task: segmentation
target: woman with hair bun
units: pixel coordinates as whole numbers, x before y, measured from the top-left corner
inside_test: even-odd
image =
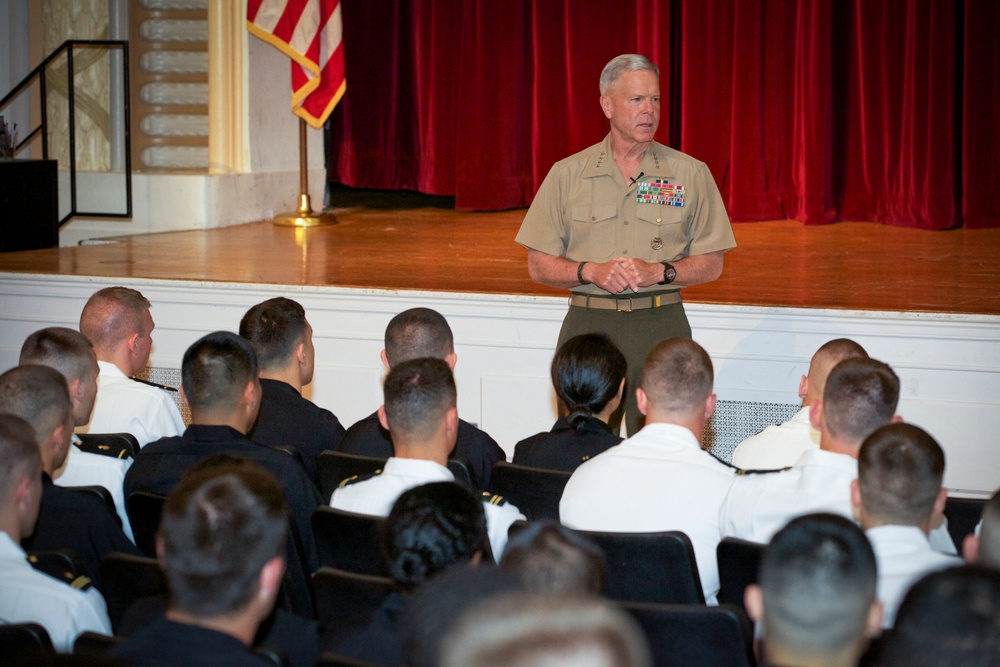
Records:
[[[520,465],[566,471],[572,471],[583,462],[621,442],[621,438],[608,427],[609,418],[620,406],[624,389],[627,366],[625,357],[609,338],[601,334],[584,334],[570,339],[557,351],[551,367],[552,380],[557,395],[567,411],[567,415],[558,419],[551,431],[537,434],[516,444],[512,463]]]

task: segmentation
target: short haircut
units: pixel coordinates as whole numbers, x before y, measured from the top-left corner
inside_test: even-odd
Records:
[[[567,407],[569,420],[579,430],[583,430],[588,418],[601,412],[616,395],[626,374],[627,364],[625,357],[607,336],[600,334],[583,334],[567,340],[556,353],[551,366],[551,377],[557,395]]]
[[[929,517],[941,488],[945,466],[945,454],[933,437],[915,425],[902,423],[890,423],[879,428],[866,438],[860,448],[858,460],[858,476],[864,510],[881,522],[897,525],[918,525]]]
[[[895,414],[899,396],[900,382],[895,372],[885,363],[871,358],[851,358],[838,363],[829,374],[823,393],[823,418],[829,432],[837,439],[860,446],[861,442],[877,428],[889,422]]]
[[[527,590],[562,594],[569,593],[603,595],[606,583],[606,563],[604,554],[595,544],[578,533],[554,520],[532,522],[509,539],[499,566],[515,574]]]
[[[621,77],[625,72],[634,71],[651,71],[659,78],[660,74],[659,68],[647,57],[639,54],[623,54],[614,58],[606,64],[600,76],[599,85],[600,95],[606,95],[608,91]]]
[[[250,308],[240,321],[239,334],[250,342],[257,356],[259,365],[264,370],[271,370],[283,367],[292,356],[297,345],[305,340],[307,325],[304,308],[298,302],[282,297],[277,297],[265,301]]]
[[[652,664],[648,643],[637,623],[623,611],[602,599],[573,596],[558,596],[521,592],[490,599],[470,611],[443,641],[441,666],[446,667],[533,667],[540,665],[568,665],[581,664],[593,667],[644,667]]]
[[[465,489],[453,482],[438,482],[420,486],[406,491],[396,501],[386,521],[382,540],[383,554],[390,575],[403,589],[410,590],[451,565],[470,561],[476,552],[483,549],[487,538],[486,518],[482,502]]]
[[[390,433],[421,441],[431,436],[439,426],[447,410],[456,406],[457,392],[451,369],[446,362],[437,358],[419,358],[392,365],[384,384],[384,407]]]
[[[134,333],[147,334],[144,315],[151,305],[148,299],[136,290],[121,286],[114,286],[99,290],[92,295],[84,306],[80,321],[80,331],[99,349],[113,349]]]
[[[182,362],[182,386],[188,403],[192,409],[231,409],[236,407],[247,384],[258,378],[258,370],[256,356],[253,349],[247,340],[231,332],[217,331],[204,336],[191,345],[185,353]]]
[[[900,605],[893,631],[885,636],[878,653],[879,665],[904,665],[916,667],[988,667],[1000,664],[1000,572],[990,568],[966,565],[931,573],[912,586]]]
[[[41,459],[39,447],[32,426],[22,418],[9,414],[0,414],[0,459],[3,463],[0,467],[0,505],[6,505],[17,483],[26,476],[38,474],[41,468]]]
[[[271,474],[255,463],[244,461],[222,465],[206,465],[187,473],[165,503],[159,532],[163,542],[163,559],[172,607],[198,618],[212,618],[241,611],[258,591],[258,577],[265,564],[277,556],[283,556],[288,529],[282,487]]]
[[[414,308],[402,312],[391,319],[385,331],[385,350],[388,363],[390,367],[407,360],[425,357],[443,359],[454,351],[454,341],[452,331],[445,318],[438,312],[428,308]]]
[[[93,368],[94,347],[87,337],[75,330],[62,327],[48,327],[30,334],[22,346],[19,359],[19,365],[32,364],[47,366],[58,370],[69,382],[87,377]]]
[[[843,338],[838,338],[829,341],[822,345],[814,354],[811,361],[808,375],[812,392],[821,397],[828,376],[833,367],[845,359],[852,358],[868,358],[868,354],[862,346],[851,339]]]
[[[60,372],[47,366],[29,364],[13,368],[0,375],[0,413],[12,414],[26,421],[33,428],[37,447],[60,425],[66,424],[72,411],[66,380]]]
[[[642,387],[652,405],[668,412],[682,413],[700,407],[712,393],[714,378],[713,364],[707,352],[697,343],[690,339],[674,338],[662,341],[651,350],[645,361],[642,374]]]
[[[871,545],[859,527],[846,518],[831,514],[811,514],[794,519],[775,535],[766,550],[760,567],[759,580],[763,595],[766,635],[765,644],[779,645],[800,655],[822,655],[839,652],[864,634],[868,612],[876,594],[876,561]]]
[[[985,503],[983,510],[982,525],[980,529],[978,559],[980,564],[1000,570],[1000,489]]]

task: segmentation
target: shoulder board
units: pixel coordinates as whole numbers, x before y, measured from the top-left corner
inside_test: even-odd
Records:
[[[482,498],[483,502],[493,505],[500,506],[507,504],[507,500],[503,496],[499,495],[492,495],[488,492],[482,492]]]
[[[130,379],[137,382],[150,386],[158,388],[170,392],[178,392],[178,389],[167,385],[164,385],[140,378],[136,377],[131,377]]]
[[[112,442],[95,442],[89,439],[86,441],[82,441],[76,445],[80,450],[88,453],[111,457],[113,458],[124,459],[131,457],[132,453],[131,448],[124,446],[115,444]]]
[[[28,561],[35,570],[51,577],[78,590],[87,590],[93,586],[91,579],[85,576],[79,575],[66,567],[66,562],[62,559],[46,558],[40,558],[34,554],[29,554]]]
[[[740,474],[742,469],[721,458],[717,456],[712,452],[707,450],[702,450],[711,456],[720,463],[727,467],[736,471],[736,474]]]
[[[361,482],[366,481],[381,474],[383,470],[379,469],[373,472],[361,475],[354,475],[341,481],[338,485],[338,488],[342,488]]]
[[[94,586],[90,578],[82,575],[75,578],[70,584],[73,588],[79,590],[84,591],[88,590]]]
[[[770,474],[775,473],[783,472],[791,469],[791,466],[787,467],[770,469],[738,469],[736,474],[741,476],[750,475]]]

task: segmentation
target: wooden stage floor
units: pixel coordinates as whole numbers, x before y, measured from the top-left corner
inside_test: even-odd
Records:
[[[564,296],[567,292],[533,284],[527,276],[526,251],[513,241],[525,211],[473,213],[430,207],[400,210],[384,210],[357,207],[337,210],[340,224],[327,228],[293,229],[262,222],[219,229],[118,237],[107,243],[58,249],[0,254],[0,272],[101,276],[113,279],[135,278],[529,295]],[[723,278],[708,285],[684,288],[686,302],[759,306],[1000,315],[1000,229],[984,230],[920,231],[870,223],[846,223],[810,228],[792,220],[733,224],[739,247],[727,254]]]

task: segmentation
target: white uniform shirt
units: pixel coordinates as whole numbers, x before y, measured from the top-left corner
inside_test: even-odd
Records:
[[[62,467],[54,471],[53,480],[55,484],[64,487],[97,485],[106,488],[110,493],[114,501],[117,514],[121,518],[123,530],[128,539],[134,542],[134,538],[126,510],[123,486],[125,474],[133,462],[131,458],[118,459],[107,456],[82,451],[74,444],[68,448],[67,460]]]
[[[886,525],[869,529],[866,533],[873,548],[876,557],[878,576],[877,591],[884,608],[883,627],[888,628],[893,626],[898,608],[909,589],[919,579],[931,572],[963,564],[962,559],[934,551],[927,537],[919,528],[912,526]]]
[[[735,449],[732,456],[732,464],[743,469],[778,469],[794,465],[805,451],[819,449],[819,432],[811,426],[808,407],[803,407],[791,419],[781,424],[768,426],[760,433],[743,440]]]
[[[391,457],[386,462],[381,473],[371,478],[336,489],[331,498],[330,505],[336,509],[369,515],[388,516],[395,502],[404,492],[421,485],[443,481],[454,482],[454,476],[449,469],[432,461]],[[494,557],[499,562],[508,539],[508,529],[515,521],[524,520],[525,516],[513,504],[494,505],[485,500],[483,504],[487,523],[487,531]]]
[[[98,361],[100,372],[97,379],[98,389],[95,404],[89,424],[76,430],[81,433],[129,433],[136,437],[141,447],[163,437],[182,435],[185,427],[175,403],[165,390],[129,379],[117,366],[108,362]]]
[[[693,546],[706,602],[714,604],[719,587],[716,548],[721,539],[718,521],[718,510],[734,477],[733,470],[702,450],[695,436],[687,428],[667,423],[654,423],[647,425],[632,437],[585,462],[575,470],[565,488],[560,504],[560,521],[569,527],[584,530],[611,532],[641,532],[682,531],[687,535]]]
[[[26,552],[6,533],[0,531],[0,623],[7,624],[34,622],[43,626],[48,633],[56,650],[63,653],[70,653],[76,637],[87,630],[110,635],[112,631],[104,599],[96,589],[81,591],[33,569],[27,560]]]

